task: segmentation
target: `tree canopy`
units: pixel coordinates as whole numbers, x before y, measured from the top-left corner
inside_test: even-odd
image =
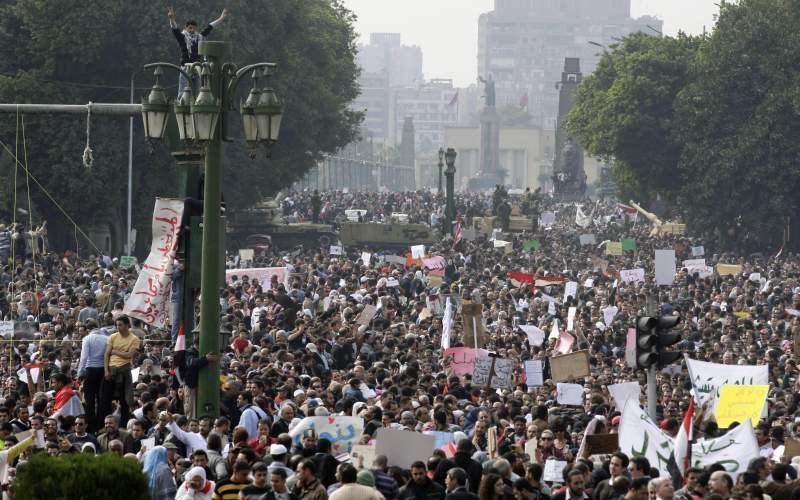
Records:
[[[568,123],[590,153],[612,160],[614,175],[624,196],[644,200],[659,194],[666,198],[695,232],[741,248],[774,249],[781,244],[786,218],[799,208],[800,148],[795,138],[800,134],[800,38],[795,28],[800,20],[800,4],[789,0],[741,0],[736,3],[722,2],[718,22],[711,34],[703,37],[651,37],[640,34],[632,35],[603,56],[595,73],[584,80],[579,88],[577,102]]]
[[[347,108],[358,93],[354,16],[336,0],[250,2],[231,0],[226,5],[232,16],[214,30],[210,38],[232,42],[231,60],[241,65],[265,60],[279,64],[271,82],[284,104],[284,118],[278,144],[273,148],[272,159],[249,159],[238,120],[231,134],[240,139],[228,145],[224,170],[224,195],[229,207],[247,207],[299,179],[325,153],[332,153],[357,138],[361,115]],[[169,28],[165,5],[114,0],[8,0],[0,1],[0,103],[27,102],[45,103],[128,102],[130,78],[135,75],[137,103],[152,84],[152,76],[141,68],[148,62],[164,61],[177,63],[178,50]],[[86,116],[32,115],[24,117],[28,167],[60,205],[82,226],[109,224],[120,241],[126,204],[128,121],[122,117],[92,117],[91,142],[95,160],[92,169],[84,169],[80,157],[86,142]],[[148,234],[154,197],[177,194],[176,168],[165,145],[157,145],[152,156],[146,151],[139,117],[135,121],[134,165],[135,225],[141,234]],[[204,0],[192,2],[174,1],[180,24],[191,17],[203,24],[219,16],[221,4]],[[32,184],[33,207],[41,217],[52,221],[51,233],[66,221],[51,201]],[[17,135],[21,148],[21,118],[6,114],[0,121],[0,139],[14,152]],[[0,217],[8,218],[13,208],[13,182],[8,182],[0,195]],[[9,180],[14,178],[14,163],[0,147],[0,175]],[[170,96],[176,94],[177,75],[164,75]],[[24,194],[25,175],[21,169],[17,173],[20,195]],[[247,96],[249,81],[240,83],[239,96]],[[71,226],[66,225],[65,234],[73,235]]]

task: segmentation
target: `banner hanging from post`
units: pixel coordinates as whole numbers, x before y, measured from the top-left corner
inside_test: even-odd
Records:
[[[178,246],[185,201],[176,199],[156,198],[152,224],[152,240],[150,253],[145,261],[132,291],[124,306],[123,313],[157,328],[164,328],[167,322],[174,262]]]

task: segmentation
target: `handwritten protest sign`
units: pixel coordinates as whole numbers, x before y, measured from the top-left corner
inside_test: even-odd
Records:
[[[592,245],[596,244],[596,238],[594,234],[583,234],[579,235],[579,240],[581,245]]]
[[[565,383],[557,383],[557,403],[564,405],[572,405],[579,406],[583,405],[584,395],[583,386],[579,384]]]
[[[565,284],[564,301],[571,297],[573,298],[577,298],[578,283],[574,281],[570,281]]]
[[[253,262],[255,254],[254,249],[241,249],[240,248],[239,253],[240,262]]]
[[[225,274],[227,283],[232,283],[234,277],[241,278],[246,275],[250,280],[257,279],[259,283],[265,290],[273,288],[271,286],[274,278],[277,284],[284,284],[287,290],[289,289],[289,279],[290,273],[286,267],[267,267],[265,268],[256,268],[234,269],[226,270]]]
[[[341,416],[325,416],[321,417],[305,417],[288,432],[293,442],[297,446],[301,445],[302,435],[308,430],[314,430],[318,438],[324,438],[331,442],[333,455],[350,452],[353,445],[357,444],[362,435],[364,426],[363,419],[359,417]]]
[[[423,457],[430,457],[435,449],[436,437],[414,432],[387,428],[378,428],[376,435],[376,455],[386,455],[389,466],[398,466],[406,469],[410,469],[411,464]]]
[[[425,257],[425,245],[414,245],[410,247],[411,249],[412,258],[417,259],[421,259]]]
[[[595,434],[586,436],[586,442],[587,450],[589,455],[600,454],[608,454],[616,452],[619,448],[619,435],[615,433],[616,434]]]
[[[697,257],[704,256],[705,252],[703,246],[695,246],[691,247],[691,252],[692,256]]]
[[[566,381],[570,379],[578,379],[589,376],[589,354],[588,350],[581,350],[566,355],[551,357],[550,361],[551,377],[555,382]]]
[[[340,245],[330,245],[329,250],[330,255],[344,255],[344,247]],[[403,259],[401,263],[403,263],[405,259]]]
[[[368,266],[370,265],[370,263],[372,255],[370,252],[362,252],[360,257],[363,265]]]
[[[466,374],[471,374],[474,370],[474,362],[476,358],[488,356],[488,351],[483,349],[476,349],[464,347],[456,347],[447,349],[443,353],[443,357],[452,369],[455,376],[463,377]]]
[[[138,262],[137,258],[134,256],[121,256],[119,262],[120,268],[125,269],[130,269],[136,266]]]
[[[495,388],[502,388],[511,387],[513,380],[514,362],[509,359],[494,357],[487,357],[475,359],[472,381],[473,386],[479,387],[484,386]]]
[[[14,321],[10,320],[6,320],[4,321],[0,321],[0,337],[7,339],[13,338],[14,330]]]
[[[184,207],[184,200],[157,198],[155,203],[152,224],[152,242],[150,252],[144,263],[131,293],[124,306],[123,312],[127,315],[157,328],[164,328],[167,322],[174,262],[178,246]]]
[[[753,425],[757,425],[769,390],[769,385],[734,385],[726,384],[721,387],[720,396],[715,415],[719,427],[724,428],[729,427],[731,423],[736,422],[740,423],[747,419],[749,419]]]
[[[742,272],[742,265],[727,264],[719,263],[716,267],[717,274],[721,276],[734,275],[738,274]]]
[[[563,473],[568,463],[567,461],[561,461],[553,459],[548,459],[545,464],[542,480],[557,483],[564,483]]]
[[[625,283],[631,283],[640,282],[644,281],[645,275],[645,270],[642,268],[636,268],[634,269],[626,269],[620,271],[620,279]]]
[[[464,303],[461,311],[463,326],[463,332],[462,341],[465,346],[475,348],[483,345],[484,328],[482,316],[482,304]]]
[[[542,360],[527,360],[524,362],[524,366],[526,377],[526,383],[528,387],[538,387],[542,386],[544,382]]]
[[[375,444],[371,445],[353,445],[350,454],[352,463],[359,468],[371,468],[376,456]]]
[[[518,328],[525,332],[527,336],[529,344],[532,346],[540,346],[543,342],[545,337],[545,333],[535,325],[518,325]]]
[[[374,316],[377,311],[377,307],[370,304],[366,304],[361,312],[357,318],[356,322],[360,325],[368,325]]]
[[[623,255],[623,251],[622,242],[616,241],[618,242],[613,242],[609,241],[606,245],[605,251],[606,255],[613,256],[619,256]]]

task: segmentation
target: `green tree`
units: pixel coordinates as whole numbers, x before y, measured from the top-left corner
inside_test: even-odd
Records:
[[[347,108],[358,92],[355,38],[352,14],[336,0],[250,2],[233,0],[226,3],[233,16],[215,30],[211,39],[231,41],[234,49],[231,59],[241,64],[264,61],[276,62],[279,68],[271,82],[284,102],[285,113],[280,139],[270,160],[250,159],[242,139],[229,145],[226,156],[224,195],[229,207],[247,207],[298,179],[325,153],[332,153],[357,137],[361,115]],[[128,102],[130,75],[136,75],[138,101],[151,84],[151,76],[140,69],[147,61],[176,61],[179,52],[168,28],[165,4],[116,0],[0,0],[0,102],[84,103],[93,102]],[[91,170],[84,169],[80,159],[86,140],[86,117],[33,115],[25,117],[29,169],[52,195],[52,200],[36,187],[30,189],[40,216],[49,220],[52,239],[65,247],[74,247],[72,227],[55,206],[53,199],[82,226],[110,226],[116,242],[123,241],[126,202],[128,121],[120,117],[93,117],[91,135],[95,161]],[[143,145],[140,119],[135,120],[134,172],[135,224],[140,234],[148,235],[154,196],[174,196],[177,191],[176,169],[165,146],[157,144],[151,156]],[[220,15],[218,2],[181,0],[174,3],[181,20],[193,18],[203,23]],[[18,128],[12,114],[0,121],[0,139],[13,151]],[[165,77],[170,93],[176,92],[177,75]],[[242,138],[238,120],[231,135]],[[242,83],[240,94],[244,97],[249,89]]]
[[[681,92],[678,105],[680,127],[676,136],[682,144],[680,206],[686,213],[689,224],[698,232],[717,235],[737,246],[764,249],[780,245],[785,216],[797,213],[800,203],[798,192],[800,185],[800,118],[800,37],[796,28],[800,22],[800,4],[790,0],[742,0],[735,4],[723,2],[716,28],[703,46],[695,65],[693,82]]]
[[[588,152],[610,163],[615,180],[623,198],[648,199],[658,193],[673,200],[677,192],[675,174],[681,153],[681,144],[676,139],[675,103],[678,94],[689,82],[691,65],[702,39],[681,34],[676,37],[657,37],[635,32],[603,54],[594,73],[583,80],[577,91],[576,103],[568,117],[568,128],[580,138],[581,143]]]

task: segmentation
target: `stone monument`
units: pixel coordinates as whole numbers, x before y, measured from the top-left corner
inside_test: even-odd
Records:
[[[586,188],[586,175],[584,169],[584,155],[582,147],[578,144],[577,140],[568,133],[565,124],[567,117],[575,102],[577,87],[582,79],[582,75],[578,58],[565,58],[564,69],[560,83],[559,106],[557,122],[554,169],[553,175],[554,191],[556,195],[565,198],[580,198],[584,196]]]
[[[468,184],[469,188],[479,190],[491,189],[500,184],[504,184],[505,176],[499,161],[499,145],[500,117],[496,109],[496,100],[495,83],[490,74],[487,79],[480,78],[484,84],[485,98],[485,105],[480,115],[481,136],[480,153],[480,169],[476,177],[471,178]]]

